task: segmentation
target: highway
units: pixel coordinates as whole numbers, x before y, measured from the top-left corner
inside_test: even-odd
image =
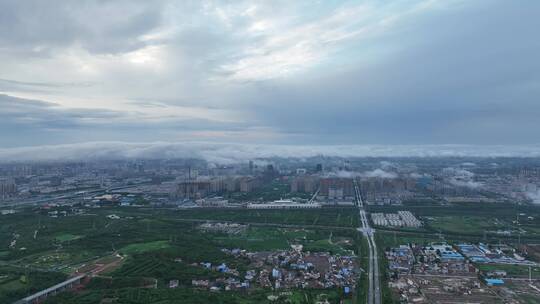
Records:
[[[40,205],[45,203],[54,202],[58,200],[66,199],[70,199],[80,197],[91,195],[102,194],[108,193],[112,191],[126,189],[149,184],[147,181],[142,183],[136,184],[123,186],[119,186],[89,190],[85,190],[79,191],[75,190],[69,193],[44,198],[34,199],[35,200],[19,201],[3,205],[0,207],[19,207],[27,205]]]
[[[380,280],[377,247],[374,238],[374,230],[370,226],[364,209],[364,205],[358,185],[355,178],[354,183],[356,198],[356,204],[359,210],[359,214],[361,222],[361,226],[359,229],[367,239],[368,242],[369,252],[368,286],[368,304],[381,304],[381,297]]]

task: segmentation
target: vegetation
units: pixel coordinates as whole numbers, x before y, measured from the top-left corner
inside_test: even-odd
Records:
[[[118,260],[121,264],[108,271],[105,277],[92,279],[81,292],[73,293],[63,293],[48,300],[48,303],[101,303],[102,299],[114,299],[118,303],[269,303],[268,296],[275,295],[279,298],[274,303],[311,303],[316,300],[328,299],[329,303],[337,303],[343,296],[342,291],[337,289],[297,291],[280,295],[267,290],[250,290],[249,294],[224,292],[217,294],[191,288],[191,279],[214,279],[223,275],[219,272],[208,270],[200,266],[200,262],[223,263],[240,271],[241,275],[247,270],[247,260],[235,258],[222,252],[222,248],[241,248],[253,251],[288,249],[291,244],[303,244],[306,251],[327,251],[338,254],[358,253],[355,225],[359,222],[355,213],[346,208],[311,210],[214,210],[210,209],[181,211],[143,208],[112,208],[87,209],[85,214],[53,218],[38,210],[30,210],[2,217],[3,222],[0,228],[0,244],[4,250],[0,252],[0,265],[10,265],[8,270],[0,269],[0,303],[9,303],[29,294],[51,286],[62,281],[77,269],[86,269],[95,263],[108,264]],[[204,232],[197,227],[206,219],[211,220],[250,223],[245,231],[237,234],[228,234],[224,232]],[[169,280],[179,280],[180,288],[172,290],[168,288]],[[108,218],[113,214],[117,215],[119,219]],[[114,258],[116,253],[121,255],[123,259]],[[302,225],[307,228],[296,228]]]
[[[51,286],[65,280],[66,275],[58,272],[49,272],[32,270],[27,268],[18,268],[7,266],[0,266],[0,303],[12,303],[28,295]]]
[[[241,223],[285,224],[294,225],[336,226],[339,227],[358,227],[358,218],[352,208],[320,208],[322,209],[304,210],[250,210],[220,209],[194,209],[178,211],[175,216],[184,219],[195,219],[216,220],[231,221]]]
[[[288,292],[274,292],[266,290],[259,290],[249,293],[227,292],[214,293],[188,288],[162,289],[121,288],[113,290],[89,290],[78,293],[67,293],[61,294],[45,302],[45,304],[96,304],[101,303],[102,299],[110,299],[115,301],[112,303],[140,304],[157,303],[161,304],[208,303],[226,304],[271,303],[310,304],[318,301],[322,301],[327,300],[331,303],[339,303],[341,295],[339,291],[335,290],[303,290]],[[274,301],[269,300],[269,297],[276,297]]]

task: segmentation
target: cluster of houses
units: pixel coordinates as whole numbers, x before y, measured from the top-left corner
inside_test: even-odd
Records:
[[[227,254],[240,258],[245,258],[249,260],[249,270],[242,274],[223,263],[215,265],[205,262],[193,264],[225,275],[213,280],[205,279],[191,281],[193,287],[206,289],[212,291],[247,289],[255,286],[274,289],[313,288],[321,289],[328,288],[341,288],[345,294],[351,293],[356,286],[359,274],[355,256],[336,256],[325,252],[310,253],[312,252],[303,252],[303,245],[292,245],[290,250],[284,250],[268,252],[250,252],[239,249],[221,249]],[[175,282],[171,281],[170,285],[175,287]]]
[[[286,288],[343,288],[345,293],[350,292],[356,285],[358,274],[356,264],[356,257],[333,255],[325,252],[315,253],[303,253],[301,245],[296,245],[292,250],[267,253],[268,252],[262,252],[251,256],[252,263],[260,267],[259,278],[259,284],[263,287]]]

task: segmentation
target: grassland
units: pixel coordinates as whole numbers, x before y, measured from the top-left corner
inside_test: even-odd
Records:
[[[158,240],[160,241],[155,241],[143,243],[136,243],[130,244],[118,250],[120,254],[125,254],[129,255],[138,254],[161,249],[169,248],[170,246],[169,241],[165,240]]]

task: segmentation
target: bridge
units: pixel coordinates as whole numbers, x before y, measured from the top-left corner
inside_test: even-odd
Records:
[[[55,295],[60,292],[73,288],[74,285],[79,285],[82,279],[87,276],[84,274],[72,278],[48,288],[26,297],[12,304],[37,304],[45,300],[49,296]]]

